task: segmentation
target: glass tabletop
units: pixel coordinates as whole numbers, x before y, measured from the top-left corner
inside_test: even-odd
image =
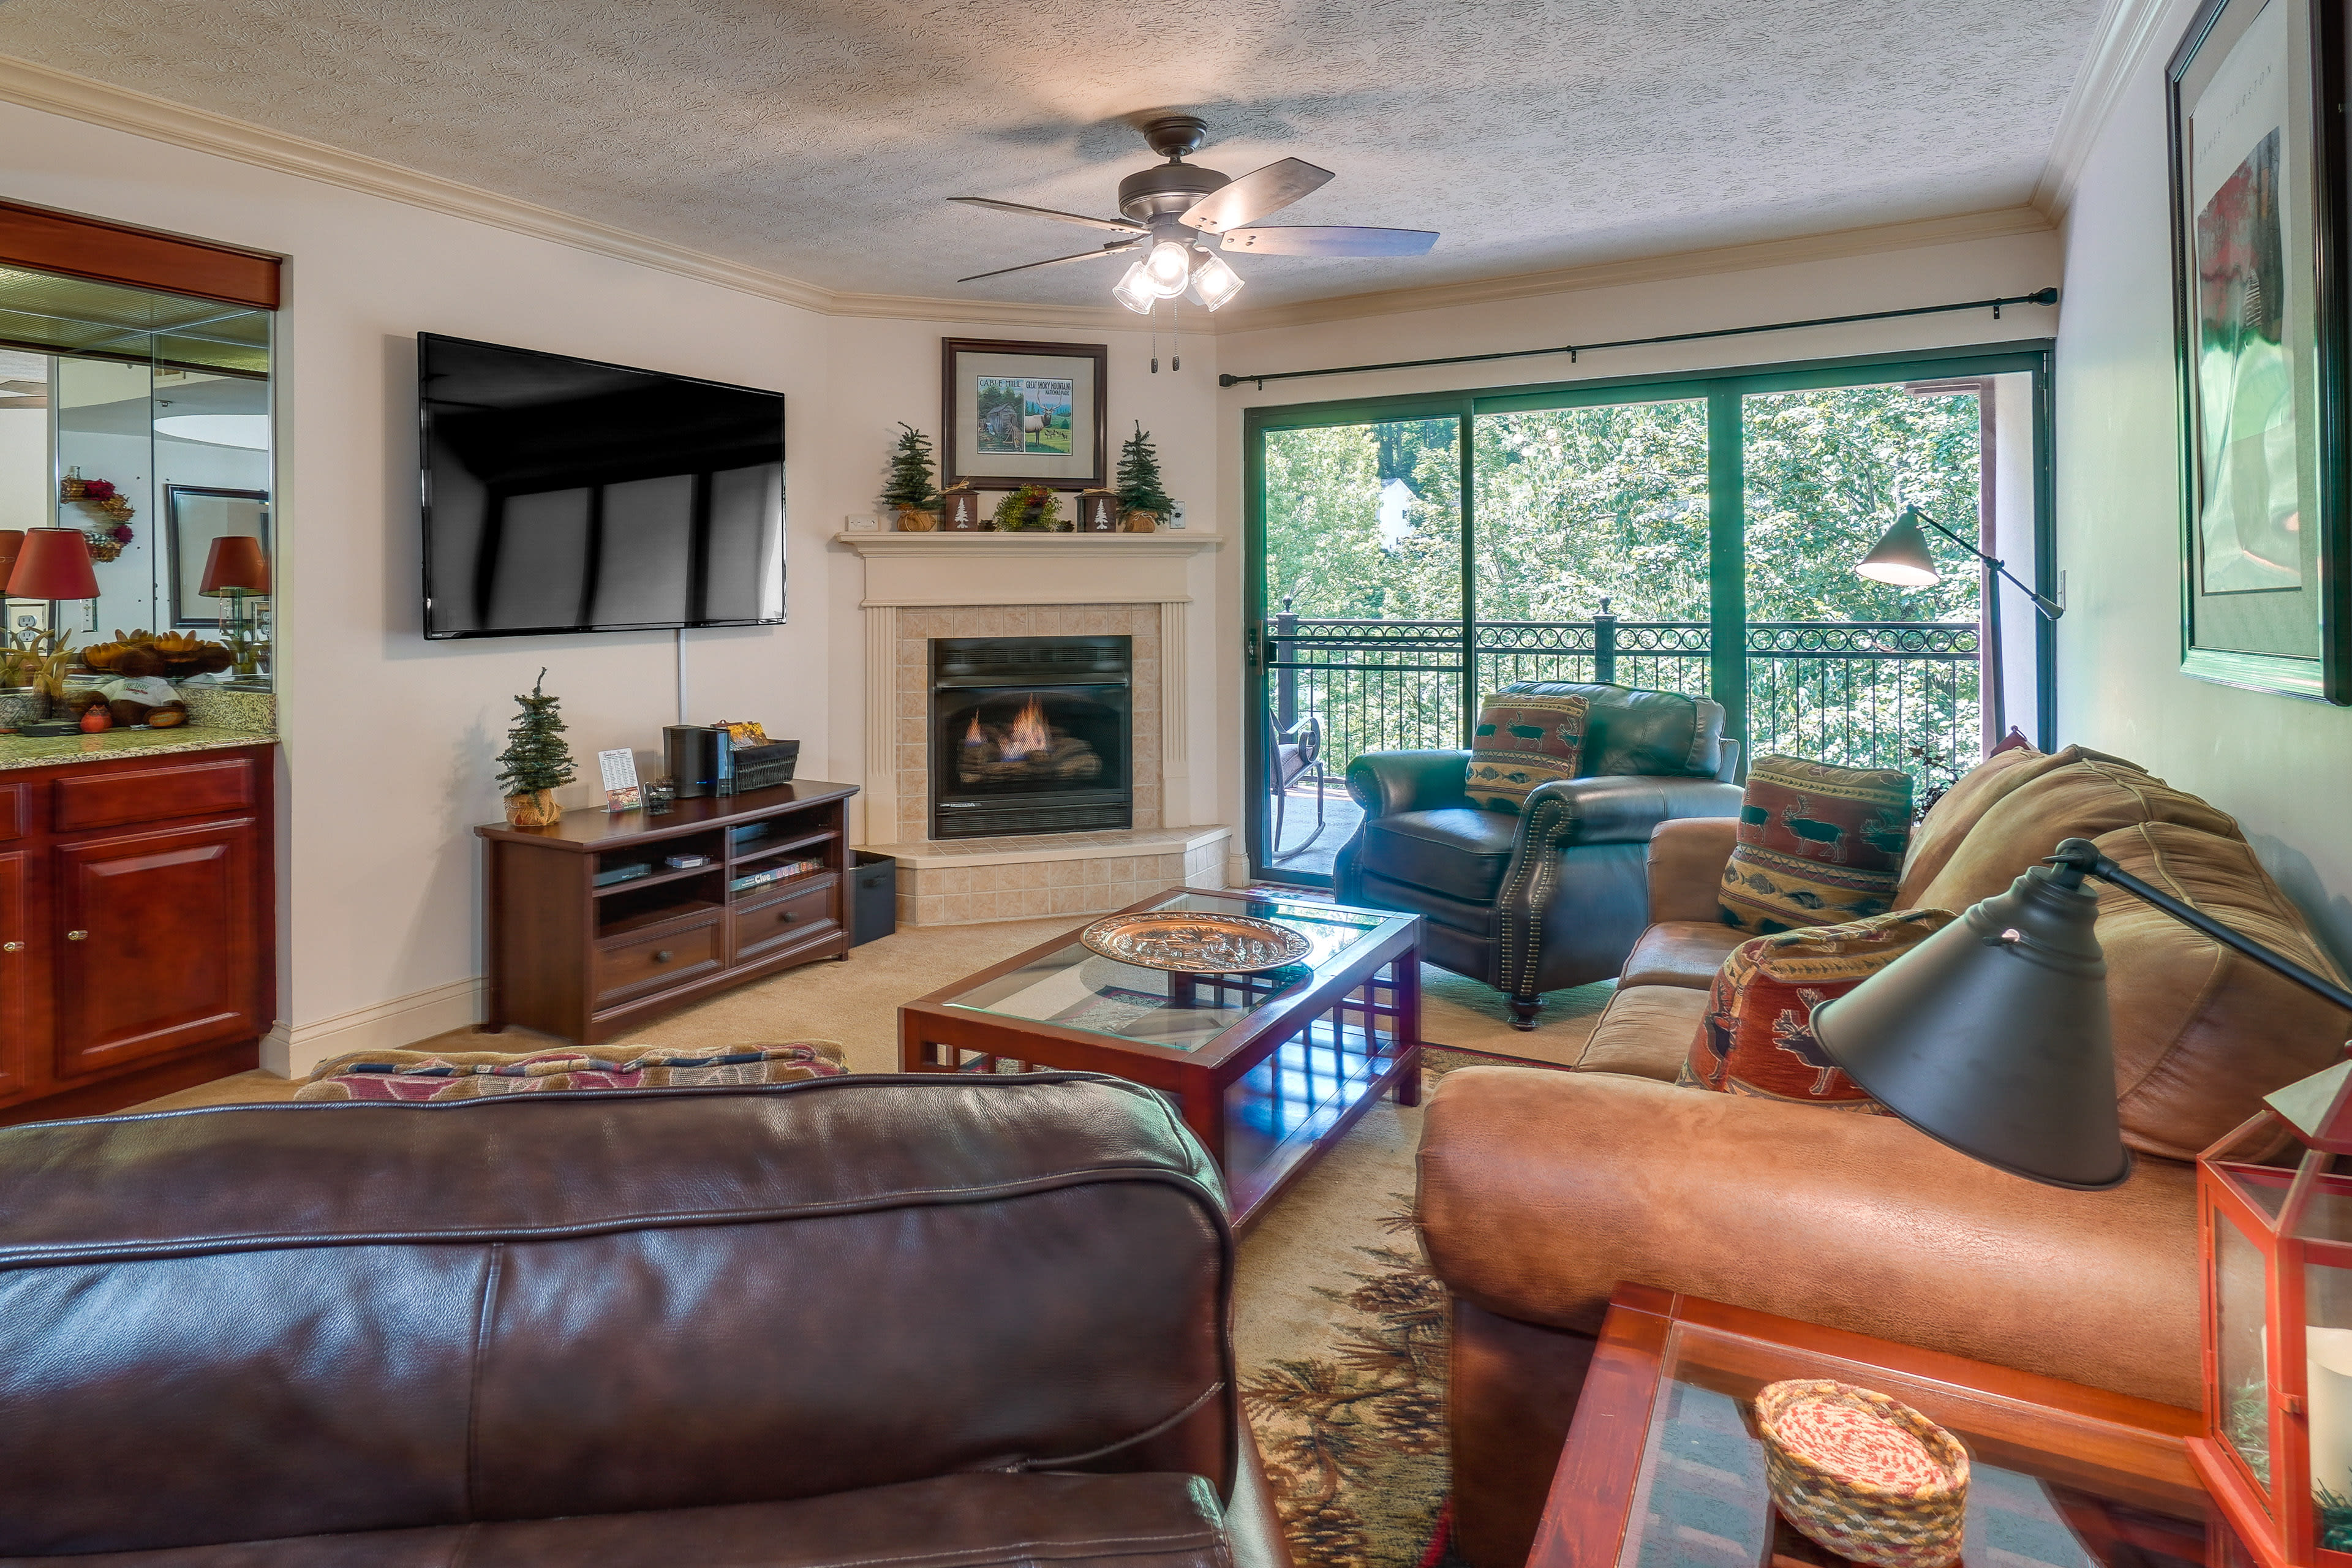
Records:
[[[1026,1019],[1181,1051],[1198,1050],[1229,1028],[1312,987],[1318,981],[1352,960],[1363,945],[1410,917],[1279,898],[1176,889],[1149,906],[1151,910],[1244,914],[1274,922],[1301,935],[1311,946],[1296,963],[1258,973],[1209,976],[1178,974],[1108,959],[1088,950],[1075,938],[1015,970],[942,999],[945,1005]]]
[[[1677,1322],[1671,1331],[1619,1558],[1620,1568],[1790,1568],[1791,1564],[1843,1563],[1778,1518],[1766,1486],[1764,1450],[1754,1432],[1753,1397],[1764,1384],[1785,1378],[1832,1378],[1885,1394],[1916,1408],[1956,1436],[1970,1454],[1971,1476],[1960,1568],[2203,1568],[2208,1507],[2178,1441],[2023,1402],[1716,1330]]]

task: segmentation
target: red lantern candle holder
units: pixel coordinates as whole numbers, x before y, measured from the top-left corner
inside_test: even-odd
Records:
[[[2205,1436],[2189,1441],[2191,1460],[2225,1516],[2264,1568],[2352,1568],[2352,1177],[2333,1172],[2338,1155],[2352,1153],[2352,1060],[2269,1096],[2267,1110],[2204,1152],[2199,1163],[2200,1238],[2204,1293]],[[2303,1144],[2302,1159],[2292,1171],[2235,1156],[2273,1147],[2284,1131]]]

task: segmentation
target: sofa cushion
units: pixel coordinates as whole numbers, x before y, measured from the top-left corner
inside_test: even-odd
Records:
[[[1754,934],[1846,921],[1885,911],[1892,905],[1910,824],[1912,779],[1898,770],[1860,769],[1769,754],[1756,760],[1746,785],[1735,850],[1724,872],[1720,899],[1726,922]]]
[[[885,1562],[904,1568],[1227,1568],[1234,1560],[1213,1489],[1200,1477],[1174,1473],[1020,1475],[981,1472],[861,1489],[802,1500],[345,1533],[71,1557],[82,1568],[445,1568],[460,1561],[471,1568],[543,1568],[550,1564],[595,1564],[599,1568],[672,1568],[680,1563],[734,1568],[867,1568]]]
[[[295,1100],[447,1100],[527,1092],[631,1089],[768,1084],[840,1075],[845,1071],[841,1046],[828,1040],[782,1044],[751,1044],[716,1051],[705,1048],[636,1045],[562,1047],[523,1053],[376,1050],[348,1053],[321,1064],[294,1095]]]
[[[1651,924],[1623,964],[1619,982],[1621,987],[1670,985],[1704,991],[1711,985],[1725,959],[1750,937],[1717,921],[1664,921]]]
[[[2074,762],[2061,762],[2063,752],[2007,792],[1983,813],[1940,870],[1916,891],[1918,906],[1962,910],[1985,898],[2006,890],[2018,876],[2050,855],[2059,842],[2073,836],[2092,839],[2116,829],[2153,821],[2175,823],[2222,837],[2242,838],[2234,819],[2195,796],[2173,788],[2130,763],[2085,752]]]
[[[1574,1064],[1574,1070],[1612,1072],[1672,1083],[1680,1070],[1687,1042],[1707,999],[1706,992],[1677,986],[1619,986]]]
[[[1528,794],[1542,783],[1579,776],[1589,707],[1582,695],[1496,695],[1486,697],[1480,708],[1466,770],[1465,791],[1475,804],[1489,810],[1518,814]]]
[[[1811,1030],[1813,1009],[1851,991],[1952,921],[1949,911],[1927,910],[1893,912],[1840,925],[1812,928],[1756,938],[1741,944],[1726,959],[1711,988],[1678,1082],[1716,1091],[1880,1113],[1879,1104],[1836,1068]]]
[[[2126,1143],[2143,1152],[2187,1160],[2258,1112],[2263,1096],[2339,1060],[2352,1017],[2286,978],[2238,954],[2118,888],[2098,883],[2096,935],[2105,952],[2122,1128]],[[2104,834],[2094,841],[2117,866],[2326,977],[2342,979],[2299,912],[2242,841],[2167,822],[2149,822]]]
[[[1360,862],[1367,874],[1429,889],[1463,901],[1491,904],[1507,870],[1517,842],[1519,819],[1514,815],[1468,807],[1448,807],[1372,818],[1365,824]]]
[[[1989,811],[2011,792],[2053,770],[2081,762],[2103,762],[2144,773],[2136,763],[2078,745],[2048,754],[2023,745],[1995,753],[1951,785],[1913,830],[1895,901],[1895,908],[1920,907],[1924,889],[1938,875],[1968,836]]]

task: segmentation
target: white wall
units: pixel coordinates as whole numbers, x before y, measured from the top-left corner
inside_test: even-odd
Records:
[[[2057,235],[2042,231],[1585,289],[1536,298],[1234,333],[1217,339],[1219,364],[1232,374],[1338,366],[1666,334],[2032,293],[2061,280]],[[1562,356],[1307,379],[1227,389],[1219,410],[1219,494],[1227,503],[1220,524],[1239,540],[1243,409],[1408,393],[1537,384],[1846,356],[1934,350],[2049,337],[2066,301],[2056,308],[2011,307],[1996,321],[1990,310],[1582,354],[1574,364]],[[1218,731],[1234,733],[1242,721],[1242,562],[1238,548],[1219,553]],[[1239,823],[1244,782],[1237,752],[1221,783],[1220,818]]]
[[[2068,572],[2069,614],[2059,625],[2059,733],[2135,760],[2236,816],[2266,866],[2320,926],[2338,956],[2352,956],[2352,840],[2344,833],[2342,806],[2352,754],[2352,711],[2318,703],[2247,691],[2188,678],[2179,673],[2179,533],[2163,58],[2194,11],[2185,0],[2154,29],[2158,46],[2141,62],[2093,147],[2064,226],[2067,307],[2056,359],[2058,552]]]

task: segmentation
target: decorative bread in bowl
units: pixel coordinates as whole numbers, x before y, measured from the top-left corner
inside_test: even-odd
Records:
[[[1882,1568],[1944,1568],[1961,1555],[1969,1472],[1969,1456],[1957,1439],[1918,1412],[1884,1394],[1832,1380],[1789,1380],[1767,1385],[1755,1398],[1756,1424],[1766,1451],[1768,1489],[1780,1510],[1800,1532],[1837,1555]]]

